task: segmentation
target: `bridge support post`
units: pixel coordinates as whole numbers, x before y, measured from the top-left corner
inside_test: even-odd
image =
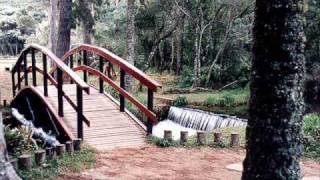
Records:
[[[83,53],[83,62],[86,67],[88,64],[87,53],[88,52],[84,50]],[[82,72],[85,74],[83,74],[84,78],[83,76],[85,82],[87,83],[88,79],[87,81],[88,75],[87,71]]]
[[[153,103],[154,93],[149,87],[148,89],[148,102],[147,100],[148,105],[148,109],[151,111],[153,111]],[[152,134],[152,130],[153,126],[152,128],[153,125],[150,119],[148,119],[147,124],[147,133],[148,135]]]
[[[71,68],[73,70],[74,65],[73,62],[74,64],[73,59],[73,55],[71,55],[69,59],[70,70]],[[72,78],[70,81],[70,84],[73,84]]]
[[[35,54],[35,50],[33,49],[31,50],[32,62],[32,74],[33,86],[37,86],[37,82],[36,71],[36,63]]]
[[[125,90],[125,72],[122,68],[120,71],[120,87]],[[125,100],[124,96],[120,94],[120,111],[123,112],[125,111]]]
[[[83,140],[83,97],[82,90],[77,84],[77,132],[78,138]]]
[[[25,51],[23,54],[24,69],[24,74],[25,86],[28,86],[28,73],[27,58],[27,54]]]
[[[59,116],[63,117],[64,116],[63,107],[63,73],[61,69],[59,68],[57,69],[57,73],[58,89],[58,112]]]
[[[102,78],[99,78],[99,89],[100,93],[103,93],[104,91],[104,85],[103,84],[104,82]],[[103,59],[100,55],[99,60],[99,69],[102,74],[103,72],[103,68],[104,64]]]
[[[15,89],[16,89],[15,86],[15,70],[13,69],[11,73],[12,77],[12,88],[13,98],[16,94]]]
[[[44,53],[42,59],[43,57],[43,80],[44,96],[46,96],[47,98],[48,94],[48,79],[47,64],[47,58],[45,54]]]
[[[21,83],[22,79],[21,81],[21,75],[20,70],[21,66],[20,65],[17,69],[18,83],[17,82],[18,90],[18,92],[21,88]]]

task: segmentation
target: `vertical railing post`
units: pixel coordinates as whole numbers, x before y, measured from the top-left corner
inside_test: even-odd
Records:
[[[152,91],[149,87],[148,90],[148,101],[147,99],[148,109],[151,111],[153,111],[153,104],[154,94],[153,89]],[[152,127],[153,125],[150,119],[148,119],[147,124],[147,131],[148,135],[151,134],[152,134]]]
[[[88,64],[87,55],[87,53],[84,49],[83,54],[83,61],[85,66],[89,65]],[[85,77],[83,77],[85,82],[87,83],[88,74],[87,71],[84,71],[84,72],[83,76]]]
[[[125,89],[125,72],[122,68],[120,71],[120,87],[123,89]],[[120,94],[120,111],[123,112],[125,111],[125,100],[124,96]]]
[[[77,85],[77,96],[76,94],[77,98],[77,132],[78,138],[83,139],[83,93],[81,88]]]
[[[63,117],[64,116],[63,109],[63,73],[61,69],[59,68],[57,68],[57,74],[58,90],[58,112],[59,116]]]
[[[21,88],[21,80],[22,82],[21,77],[21,73],[20,72],[21,68],[21,64],[18,64],[17,71],[17,75],[18,77],[17,81],[19,82],[17,84],[18,88],[18,92]]]
[[[11,76],[12,74],[12,89],[13,97],[16,95],[15,90],[15,69],[12,69]]]
[[[100,76],[99,81],[99,87],[100,93],[103,93],[104,91],[104,82],[102,78]],[[103,72],[103,68],[104,64],[103,59],[100,55],[99,60],[99,69],[102,74]]]
[[[46,96],[47,98],[48,94],[48,79],[47,64],[47,58],[46,54],[43,53],[42,57],[43,63],[43,80],[44,96]]]
[[[72,54],[69,58],[70,67],[73,71],[74,64],[73,60],[73,56]],[[70,83],[71,84],[73,84],[73,80],[71,78]]]
[[[32,63],[32,74],[33,86],[37,86],[37,82],[36,71],[36,63],[35,54],[35,50],[33,49],[31,49]]]
[[[24,52],[23,55],[24,69],[24,74],[25,86],[28,86],[28,73],[27,58],[27,52]]]

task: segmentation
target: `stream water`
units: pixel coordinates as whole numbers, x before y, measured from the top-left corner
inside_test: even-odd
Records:
[[[171,107],[168,116],[166,120],[160,122],[155,126],[153,128],[153,135],[162,138],[164,130],[171,130],[173,135],[173,139],[180,139],[180,131],[188,131],[188,135],[191,136],[196,134],[196,131],[210,131],[221,128],[226,127],[235,127],[246,126],[248,120],[227,115],[221,114],[217,114],[195,109],[185,108]]]

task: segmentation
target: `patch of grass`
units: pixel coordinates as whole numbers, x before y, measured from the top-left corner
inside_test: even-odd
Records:
[[[34,166],[31,170],[19,170],[18,173],[19,174],[21,178],[30,180],[45,179],[52,179],[52,180],[56,179],[59,175],[72,172],[73,173],[78,173],[83,169],[87,168],[91,168],[94,166],[96,159],[95,154],[95,150],[87,146],[85,146],[82,151],[78,152],[76,152],[73,154],[66,154],[62,156],[55,159],[49,160],[45,163],[49,166],[45,167],[38,167]]]
[[[230,90],[217,91],[209,92],[201,92],[187,93],[182,95],[187,99],[189,105],[195,105],[199,106],[200,105],[209,107],[216,106],[224,105],[233,106],[242,105],[247,103],[249,99],[249,90],[245,89],[234,89]],[[176,98],[181,95],[177,94],[164,94],[160,96],[160,97],[172,99],[176,99]]]

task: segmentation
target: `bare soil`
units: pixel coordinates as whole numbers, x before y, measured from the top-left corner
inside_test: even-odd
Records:
[[[241,171],[237,170],[230,170],[225,167],[231,164],[238,164],[240,165],[244,158],[245,153],[244,150],[218,149],[205,147],[199,148],[160,148],[152,146],[148,146],[138,149],[120,149],[98,153],[96,168],[86,170],[79,174],[71,174],[59,176],[61,180],[80,179],[78,180],[101,179],[176,179],[174,180],[197,179],[236,180],[241,179]],[[302,161],[303,175],[305,177],[313,177],[320,178],[320,163],[307,160]]]
[[[12,97],[12,92],[11,77],[11,73],[0,69],[0,101],[2,104],[3,100],[11,101]]]

